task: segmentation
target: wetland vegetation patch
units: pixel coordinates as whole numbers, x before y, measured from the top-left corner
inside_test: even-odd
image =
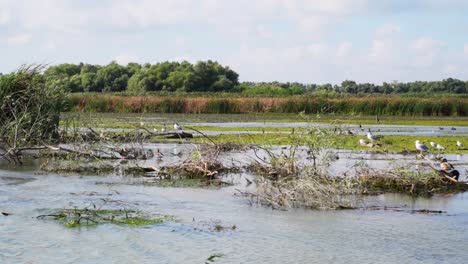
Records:
[[[144,226],[161,224],[168,221],[172,221],[175,219],[170,216],[149,214],[137,210],[115,209],[107,209],[85,208],[81,209],[77,208],[71,209],[61,209],[53,211],[49,213],[40,215],[35,218],[40,219],[50,219],[58,222],[69,228],[92,226],[95,226],[103,224],[111,224],[129,226]]]

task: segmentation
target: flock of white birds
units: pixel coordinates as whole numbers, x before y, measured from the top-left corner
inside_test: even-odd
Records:
[[[369,141],[362,139],[359,140],[359,144],[364,146],[368,146],[370,142],[375,142],[379,140],[377,136],[372,134],[369,129],[369,131],[367,134],[367,139],[368,137]],[[431,150],[430,148],[419,140],[415,140],[415,146],[416,150],[423,152],[430,152]],[[430,142],[430,145],[435,149],[441,151],[445,150],[445,147],[441,145],[434,142]],[[456,145],[460,150],[460,148],[464,148],[464,144],[460,141],[456,141]]]
[[[416,149],[422,152],[430,152],[430,148],[419,140],[417,140],[416,139],[415,144]],[[446,149],[443,146],[434,142],[430,142],[430,145],[434,148],[441,151]],[[456,141],[456,144],[458,148],[464,148],[464,144],[460,141]]]

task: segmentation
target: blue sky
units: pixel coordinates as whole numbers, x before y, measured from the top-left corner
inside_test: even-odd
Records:
[[[210,59],[229,66],[239,73],[241,81],[297,81],[307,83],[339,83],[345,79],[377,83],[396,81],[438,80],[450,77],[468,80],[468,1],[462,0],[247,0],[103,0],[99,1],[83,0],[0,0],[0,72],[12,72],[24,63],[44,63],[51,64],[84,62],[89,63],[106,64],[113,60],[123,64],[133,61],[151,63],[169,60],[187,60],[193,62]]]

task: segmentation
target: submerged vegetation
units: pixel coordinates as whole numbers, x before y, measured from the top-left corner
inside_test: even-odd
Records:
[[[146,214],[140,211],[121,209],[116,210],[112,209],[85,208],[83,209],[74,208],[72,209],[62,209],[54,211],[50,213],[37,216],[38,219],[51,219],[60,222],[66,227],[73,228],[78,227],[95,226],[103,224],[110,224],[132,226],[144,226],[161,224],[168,221],[172,221],[174,218],[169,216],[153,215]]]

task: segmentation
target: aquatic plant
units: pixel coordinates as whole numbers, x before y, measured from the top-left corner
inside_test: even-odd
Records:
[[[51,219],[60,222],[66,227],[72,228],[90,226],[95,226],[103,224],[111,224],[131,226],[143,226],[160,224],[175,219],[171,216],[146,214],[141,211],[122,209],[112,209],[90,208],[82,208],[84,209],[75,208],[71,209],[61,209],[45,214],[40,215],[35,218],[40,219]]]

